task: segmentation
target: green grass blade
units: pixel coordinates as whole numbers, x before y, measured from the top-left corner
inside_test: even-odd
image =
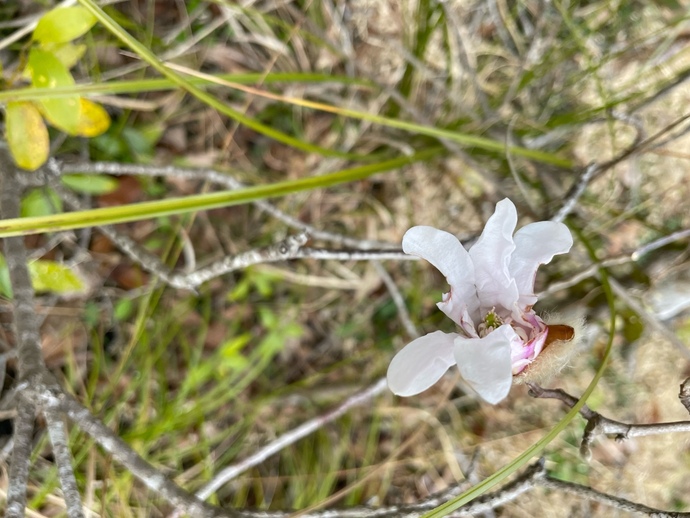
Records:
[[[400,129],[408,132],[456,142],[467,147],[472,147],[502,154],[510,153],[517,156],[522,156],[540,162],[566,168],[573,168],[573,162],[556,154],[515,146],[506,147],[504,142],[484,137],[452,131],[368,113],[298,98],[282,96],[261,90],[214,78],[205,74],[194,71],[187,71],[191,77],[204,77],[210,81],[251,94],[286,103],[366,121],[392,128]],[[185,69],[180,66],[180,72],[185,73]]]
[[[231,191],[223,191],[170,199],[153,201],[114,207],[110,207],[38,217],[8,219],[0,221],[0,237],[4,237],[81,228],[140,220],[168,215],[179,214],[248,203],[257,200],[282,196],[298,192],[327,187],[363,179],[378,173],[389,172],[412,163],[429,159],[441,154],[443,149],[436,147],[408,156],[400,157],[377,163],[356,167],[325,175],[303,178]]]
[[[148,79],[113,81],[99,83],[77,84],[70,87],[41,88],[25,87],[0,91],[0,104],[15,101],[31,101],[49,98],[60,98],[76,95],[83,96],[124,94],[171,90],[179,86],[169,79],[161,78],[146,78]],[[264,74],[258,73],[230,74],[220,74],[211,76],[219,80],[240,84],[255,84],[259,82],[266,84],[286,82],[297,83],[316,83],[327,82],[348,85],[356,85],[367,88],[376,87],[373,83],[364,79],[318,73],[286,72]],[[201,88],[219,83],[201,76],[188,78],[188,82]]]
[[[104,27],[155,69],[172,82],[212,108],[242,124],[277,141],[301,150],[326,156],[363,160],[372,159],[369,157],[335,151],[312,144],[286,134],[257,121],[232,108],[215,97],[204,91],[182,76],[174,72],[161,61],[149,49],[134,38],[98,6],[91,0],[79,0],[79,3],[92,13]]]

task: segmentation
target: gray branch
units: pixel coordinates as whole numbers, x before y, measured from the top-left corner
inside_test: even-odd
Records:
[[[584,500],[592,502],[597,502],[622,511],[643,514],[657,518],[686,518],[690,516],[690,513],[684,512],[676,512],[664,511],[601,492],[587,486],[561,480],[546,475],[537,481],[537,485],[547,488],[572,494]]]
[[[46,408],[44,413],[56,463],[69,518],[82,518],[84,515],[82,508],[81,497],[77,487],[77,484],[72,465],[72,457],[69,448],[69,439],[65,424],[62,415],[58,412],[52,409]]]
[[[4,239],[4,253],[13,292],[13,306],[14,313],[13,326],[16,339],[19,384],[29,385],[31,378],[45,369],[41,349],[36,316],[33,305],[33,290],[27,266],[27,256],[22,237]],[[14,423],[12,461],[10,469],[6,516],[10,518],[23,517],[26,504],[26,494],[30,463],[34,422],[36,414],[35,404],[30,398],[17,397],[13,400],[17,406],[17,417]],[[15,179],[17,172],[5,149],[0,149],[0,211],[2,218],[13,218],[19,216],[20,208],[21,189]]]
[[[42,406],[51,410],[64,412],[70,420],[93,439],[153,492],[160,495],[177,508],[191,516],[200,517],[214,517],[220,515],[220,511],[216,508],[203,502],[180,488],[142,458],[128,445],[98,419],[92,415],[90,411],[56,385],[43,385],[38,392]],[[237,515],[226,511],[225,516],[235,516]]]
[[[33,373],[45,368],[40,344],[39,327],[34,309],[34,293],[27,266],[27,255],[22,236],[4,239],[4,253],[8,269],[13,292],[14,326],[17,339],[17,355],[19,370],[19,379],[25,379]],[[0,149],[0,212],[3,219],[7,219],[19,217],[20,209],[21,189],[15,179],[17,173],[5,150]]]
[[[386,379],[382,378],[369,387],[351,396],[331,411],[303,423],[296,428],[282,435],[239,463],[227,467],[215,475],[213,479],[196,493],[199,498],[205,499],[212,495],[217,489],[247,470],[259,464],[271,456],[343,415],[352,408],[368,402],[386,389],[387,385]]]
[[[26,495],[31,455],[35,413],[35,406],[27,403],[18,405],[17,416],[14,422],[14,444],[9,475],[9,486],[7,494],[7,501],[6,518],[21,518],[25,517]]]
[[[616,440],[620,441],[631,438],[681,432],[690,432],[690,421],[684,421],[650,424],[642,424],[626,423],[607,418],[585,405],[580,409],[580,414],[588,421],[583,434],[580,450],[583,457],[587,459],[591,458],[591,444],[598,435],[614,435]],[[535,384],[528,384],[530,388],[530,396],[543,399],[557,399],[572,408],[577,402],[577,398],[560,389],[545,389]],[[689,383],[687,379],[681,387],[680,397],[682,402],[684,393],[683,388]]]

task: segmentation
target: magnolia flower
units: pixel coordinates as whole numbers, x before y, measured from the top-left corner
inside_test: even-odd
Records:
[[[456,365],[465,381],[487,402],[496,404],[507,396],[515,375],[519,374],[539,356],[545,345],[549,328],[531,309],[537,300],[533,287],[538,266],[551,261],[554,255],[569,252],[573,242],[569,229],[562,223],[547,221],[528,224],[513,234],[517,223],[516,207],[508,198],[499,202],[476,243],[467,251],[452,234],[427,226],[416,226],[407,231],[402,240],[403,252],[426,259],[445,276],[450,288],[437,306],[458,325],[458,333],[432,332],[413,341],[399,351],[390,364],[387,375],[389,388],[397,395],[410,396],[420,393],[438,381],[451,366]]]

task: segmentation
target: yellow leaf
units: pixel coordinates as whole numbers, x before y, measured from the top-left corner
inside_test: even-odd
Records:
[[[78,121],[77,134],[86,137],[93,137],[103,134],[108,128],[111,121],[107,111],[100,105],[86,99],[80,97],[80,117]]]
[[[6,136],[10,151],[17,165],[23,169],[34,170],[46,162],[49,154],[49,138],[47,129],[39,111],[31,102],[11,102],[7,104],[5,118]]]
[[[61,294],[76,294],[86,292],[86,287],[84,282],[79,275],[68,267],[58,262],[47,260],[37,260],[28,263],[28,267],[34,289],[39,292],[49,292]]]

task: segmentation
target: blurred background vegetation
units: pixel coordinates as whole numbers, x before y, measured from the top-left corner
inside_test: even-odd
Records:
[[[690,28],[686,4],[674,1],[416,0],[113,1],[98,3],[123,30],[217,104],[161,78],[144,54],[98,22],[71,42],[78,49],[60,98],[86,99],[106,110],[98,136],[55,122],[36,92],[31,93],[30,51],[45,43],[27,28],[55,3],[9,1],[0,5],[0,52],[6,136],[13,102],[30,103],[46,121],[51,155],[66,162],[84,160],[221,169],[249,186],[302,178],[429,151],[425,159],[364,181],[292,195],[274,202],[282,211],[321,230],[397,246],[407,227],[432,224],[468,240],[478,234],[497,201],[507,196],[517,204],[522,223],[552,217],[588,162],[603,163],[630,148],[637,151],[599,176],[589,186],[568,222],[606,260],[617,283],[618,327],[613,360],[589,404],[609,417],[638,422],[684,419],[676,388],[689,373],[686,348],[690,323],[683,311],[690,303],[687,241],[677,241],[633,260],[630,254],[652,240],[690,227],[687,117],[690,105]],[[53,260],[84,280],[88,292],[66,297],[49,289],[40,297],[45,358],[73,393],[147,459],[193,492],[223,468],[383,376],[392,355],[410,340],[378,270],[372,263],[305,260],[257,266],[206,283],[195,293],[167,288],[124,256],[98,231],[85,230],[27,237],[36,259]],[[321,503],[339,490],[338,506],[415,501],[469,477],[468,486],[495,471],[542,436],[564,413],[556,402],[530,400],[521,386],[496,408],[481,404],[450,376],[417,398],[399,399],[387,393],[274,456],[219,490],[212,500],[227,507],[302,508]],[[547,449],[547,466],[556,476],[667,510],[688,510],[690,451],[687,438],[673,435],[626,442],[598,441],[590,464],[578,457],[583,421],[577,420]],[[123,224],[118,229],[173,266],[185,266],[184,247],[192,246],[198,265],[278,241],[293,232],[284,223],[248,205]],[[536,309],[588,320],[582,351],[552,384],[579,395],[594,375],[606,340],[607,304],[586,251],[577,244],[572,253],[541,269],[536,287],[547,291]],[[76,431],[71,442],[85,505],[97,516],[164,516],[170,509]],[[66,184],[96,208],[208,192],[212,185],[188,179],[124,176],[74,179]],[[398,285],[415,324],[424,332],[453,327],[435,306],[446,286],[442,277],[425,263],[382,263]],[[536,491],[495,512],[501,516],[612,516],[611,510],[564,495]],[[35,516],[58,516],[63,507],[45,433],[34,464],[30,501]],[[24,199],[24,216],[50,214],[63,209],[52,191],[39,186]],[[4,289],[0,317],[7,323],[10,294]],[[296,100],[318,102],[332,109],[313,109]],[[12,342],[3,328],[0,344],[7,349]]]

